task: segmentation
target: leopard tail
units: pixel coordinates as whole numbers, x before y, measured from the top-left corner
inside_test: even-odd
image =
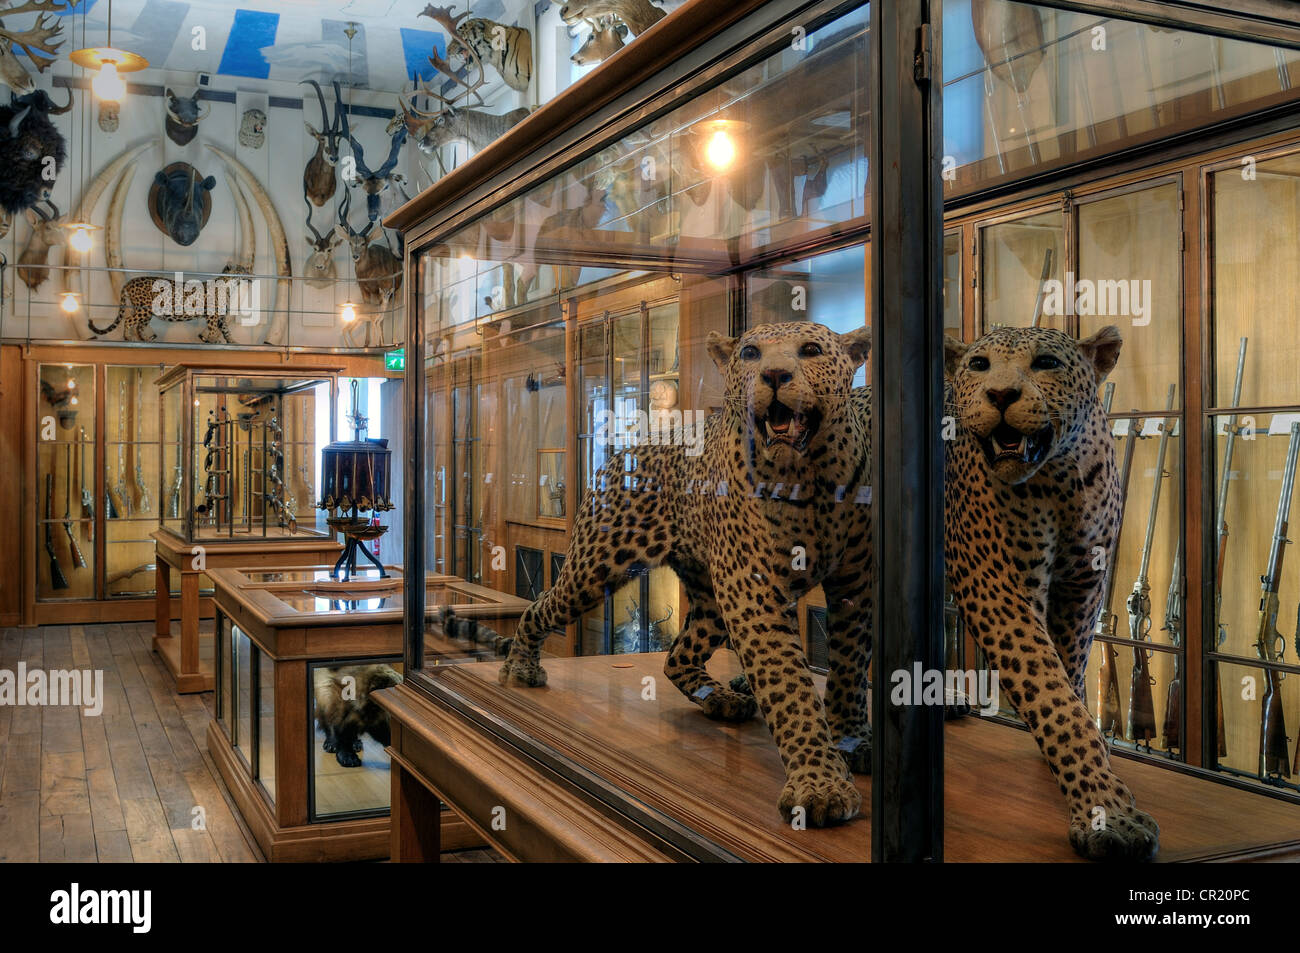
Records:
[[[110,326],[101,329],[95,325],[88,315],[87,318],[89,328],[95,335],[104,335],[110,333],[117,328],[122,321],[128,304],[128,296],[126,290],[124,289],[120,299],[119,310],[115,319]]]

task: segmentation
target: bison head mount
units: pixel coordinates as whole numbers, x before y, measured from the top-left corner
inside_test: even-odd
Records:
[[[0,106],[0,166],[5,172],[0,178],[0,207],[12,215],[34,206],[48,197],[55,177],[66,159],[66,140],[50,120],[49,116],[67,112],[71,107],[71,89],[67,106],[57,107],[45,91],[39,89],[25,95],[11,95],[9,106]]]
[[[149,211],[156,226],[179,245],[188,246],[194,242],[207,222],[211,212],[211,191],[217,182],[213,176],[205,177],[189,163],[174,162],[156,174],[148,196]]]

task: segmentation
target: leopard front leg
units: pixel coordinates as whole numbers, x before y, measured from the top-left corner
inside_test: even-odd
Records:
[[[728,643],[728,631],[708,577],[697,577],[678,569],[678,576],[683,584],[690,607],[683,627],[670,649],[664,667],[665,674],[686,697],[699,706],[707,717],[723,721],[740,722],[749,720],[757,712],[757,703],[751,694],[738,692],[723,686],[709,674],[705,665],[718,648]]]
[[[957,583],[957,599],[965,621],[998,674],[998,683],[1031,732],[1067,800],[1069,815],[1069,840],[1078,854],[1093,860],[1150,860],[1158,851],[1158,826],[1152,818],[1136,807],[1133,794],[1111,770],[1106,743],[1075,690],[1066,667],[1042,620],[1031,608],[1028,595],[1004,584],[991,586],[985,580],[977,597],[973,586]]]
[[[831,735],[855,774],[871,774],[871,731],[867,690],[872,650],[872,616],[873,612],[870,558],[853,575],[823,581],[822,586],[827,600],[828,634],[828,674],[825,701]]]
[[[861,800],[844,757],[833,746],[824,711],[796,631],[783,608],[787,601],[764,570],[741,554],[731,554],[740,564],[714,574],[717,597],[733,644],[765,720],[778,747],[787,777],[777,807],[787,817],[801,807],[809,824],[823,826],[852,819],[861,808]]]

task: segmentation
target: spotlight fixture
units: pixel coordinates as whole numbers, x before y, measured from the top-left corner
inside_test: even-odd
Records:
[[[75,251],[82,254],[88,253],[93,248],[93,237],[92,232],[98,230],[98,226],[83,222],[73,222],[62,226],[69,230],[68,244]]]
[[[91,84],[95,96],[101,101],[118,102],[126,96],[127,88],[121,74],[143,70],[149,66],[148,61],[140,55],[112,47],[112,2],[109,0],[107,18],[107,46],[80,49],[70,53],[70,59],[74,64],[96,72]]]

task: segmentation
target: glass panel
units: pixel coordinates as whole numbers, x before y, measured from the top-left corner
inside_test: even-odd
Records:
[[[95,595],[94,491],[95,419],[95,367],[90,365],[43,364],[38,368],[39,392],[36,404],[38,523],[37,600],[93,599]]]
[[[951,188],[961,192],[1092,155],[1100,155],[1292,99],[1300,54],[1259,44],[1007,0],[943,0],[944,151],[950,158]]]
[[[1059,211],[1050,211],[980,228],[980,319],[985,330],[998,326],[1031,326],[1041,291],[1048,290],[1044,279],[1064,280],[1065,215]],[[1050,301],[1044,293],[1041,305],[1043,311],[1040,326],[1066,330],[1066,324],[1060,308],[1049,314]]]
[[[233,661],[235,692],[235,746],[250,766],[256,764],[252,741],[252,717],[253,681],[251,668],[253,651],[251,641],[238,627],[234,627]]]
[[[340,664],[331,663],[315,664],[309,668],[313,689],[313,732],[311,744],[312,806],[313,819],[365,812],[387,811],[390,801],[389,757],[385,750],[390,741],[388,717],[371,694],[402,682],[403,664],[397,659]]]
[[[258,764],[257,775],[260,783],[274,803],[277,791],[276,780],[275,697],[275,664],[266,654],[259,651]]]
[[[106,586],[109,597],[148,597],[154,593],[154,543],[149,534],[157,527],[159,519],[158,479],[160,443],[158,437],[159,416],[158,389],[152,384],[159,374],[157,368],[107,366],[106,371],[106,468],[108,472],[108,495],[112,505],[105,527]]]
[[[1217,408],[1231,408],[1242,339],[1247,339],[1239,406],[1300,405],[1300,376],[1294,372],[1300,364],[1300,340],[1288,330],[1300,324],[1300,241],[1296,240],[1295,222],[1300,214],[1300,153],[1252,163],[1244,161],[1209,177],[1213,215],[1210,235],[1213,321],[1215,346],[1214,403]]]
[[[964,281],[962,263],[962,231],[945,232],[943,253],[944,257],[944,328],[958,338],[962,337],[963,321]]]
[[[1219,756],[1219,767],[1224,770],[1295,790],[1300,788],[1300,776],[1295,769],[1293,740],[1300,717],[1300,680],[1293,674],[1275,674],[1271,679],[1267,672],[1257,666],[1220,662],[1216,666],[1221,680],[1224,722],[1224,746],[1227,752]],[[1274,729],[1274,744],[1263,746],[1265,699],[1280,721]],[[1280,695],[1280,704],[1273,709],[1274,692]]]
[[[217,643],[215,647],[219,659],[220,675],[220,718],[228,736],[233,736],[233,723],[232,686],[234,681],[231,622],[224,614],[218,613]]]
[[[1078,315],[1081,339],[1108,325],[1118,325],[1123,336],[1122,358],[1108,380],[1116,384],[1112,406],[1113,411],[1165,409],[1168,385],[1180,380],[1182,355],[1181,257],[1182,217],[1179,185],[1171,183],[1082,204],[1078,208],[1079,259],[1075,299],[1069,303]],[[1177,393],[1175,407],[1181,407],[1182,399]]]
[[[182,537],[185,533],[184,465],[183,454],[184,421],[183,412],[184,388],[182,382],[178,381],[159,394],[161,406],[161,444],[162,476],[159,492],[161,525]]]

